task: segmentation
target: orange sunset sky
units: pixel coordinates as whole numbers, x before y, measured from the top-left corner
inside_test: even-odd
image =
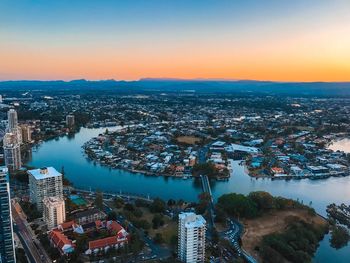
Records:
[[[5,1],[0,1],[0,80],[31,79],[49,80],[54,79],[116,79],[133,80],[145,77],[253,79],[258,80],[293,81],[350,81],[350,1],[258,1],[72,1]]]

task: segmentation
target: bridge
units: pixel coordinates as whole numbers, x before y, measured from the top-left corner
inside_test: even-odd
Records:
[[[214,208],[215,208],[213,199],[210,185],[209,181],[208,176],[204,175],[200,175],[202,186],[203,192],[208,194],[210,199],[209,200],[209,205],[208,205],[210,217],[209,225],[209,229],[212,230],[215,228],[215,220],[214,222],[215,216],[215,212]]]

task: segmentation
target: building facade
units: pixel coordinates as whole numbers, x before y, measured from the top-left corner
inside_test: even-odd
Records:
[[[32,133],[31,128],[28,124],[23,124],[19,127],[21,128],[21,132],[22,142],[25,143],[31,143],[32,141],[32,136],[31,138]]]
[[[6,133],[4,136],[3,140],[4,158],[6,167],[11,171],[15,171],[21,168],[22,163],[21,160],[21,154],[20,143],[18,142],[18,138],[17,134],[13,133]]]
[[[16,263],[15,256],[14,241],[13,234],[12,217],[10,199],[9,181],[8,174],[8,169],[5,167],[0,167],[0,263]]]
[[[65,205],[64,199],[57,197],[45,197],[43,200],[43,217],[44,221],[47,225],[48,229],[50,230],[56,227],[61,224],[66,220],[66,216]]]
[[[106,214],[102,211],[96,208],[92,208],[81,212],[78,212],[74,214],[74,218],[75,222],[81,225],[83,224],[87,224],[95,221],[104,219],[106,216]]]
[[[31,170],[28,171],[29,179],[30,201],[33,203],[35,203],[39,211],[43,211],[43,199],[46,197],[54,197],[63,198],[63,191],[62,174],[58,172],[55,168],[51,167],[43,167],[43,168]]]
[[[16,110],[12,109],[11,108],[8,112],[8,127],[7,127],[9,132],[12,132],[18,128],[18,118]]]
[[[187,213],[182,213],[179,215],[178,238],[178,256],[180,261],[188,263],[196,263],[205,261],[205,254],[206,222],[204,218],[200,215],[196,215],[195,213],[189,212]]]
[[[66,118],[66,123],[67,127],[72,128],[75,124],[75,116],[70,114],[71,115],[67,115]]]

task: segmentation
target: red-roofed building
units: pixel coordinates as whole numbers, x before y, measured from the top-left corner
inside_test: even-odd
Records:
[[[112,221],[107,221],[105,225],[110,232],[113,236],[96,240],[92,241],[89,242],[89,249],[85,252],[86,254],[97,253],[101,250],[107,250],[112,247],[117,248],[122,247],[126,244],[128,243],[128,239],[129,235],[123,227],[115,221],[110,220]],[[103,227],[103,223],[105,222],[97,222],[96,220],[96,227],[98,226]]]
[[[49,237],[51,244],[59,250],[61,254],[62,255],[70,253],[72,253],[74,250],[75,245],[73,244],[71,240],[67,238],[64,234],[59,231],[60,230],[54,229],[56,230],[52,230],[49,234]]]
[[[72,226],[76,223],[75,222],[74,220],[66,222],[65,222],[59,225],[58,226],[57,228],[63,232],[70,230],[72,230]]]
[[[113,235],[117,235],[119,233],[124,230],[125,231],[123,227],[115,221],[110,220],[112,221],[107,221],[107,228]]]
[[[96,220],[95,223],[96,229],[98,230],[103,227],[104,227],[104,225],[102,221],[100,220]]]
[[[274,175],[279,174],[283,174],[284,173],[284,169],[279,167],[273,167],[272,166],[271,171]]]

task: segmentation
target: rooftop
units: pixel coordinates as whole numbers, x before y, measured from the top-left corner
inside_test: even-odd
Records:
[[[62,174],[58,172],[55,168],[51,167],[42,167],[44,168],[29,170],[28,173],[33,176],[36,180],[40,180],[48,178],[62,176]]]
[[[187,228],[202,227],[206,225],[206,220],[200,215],[196,215],[195,213],[191,212],[187,212],[185,213],[181,213],[179,216],[180,219],[185,221],[185,227]]]

